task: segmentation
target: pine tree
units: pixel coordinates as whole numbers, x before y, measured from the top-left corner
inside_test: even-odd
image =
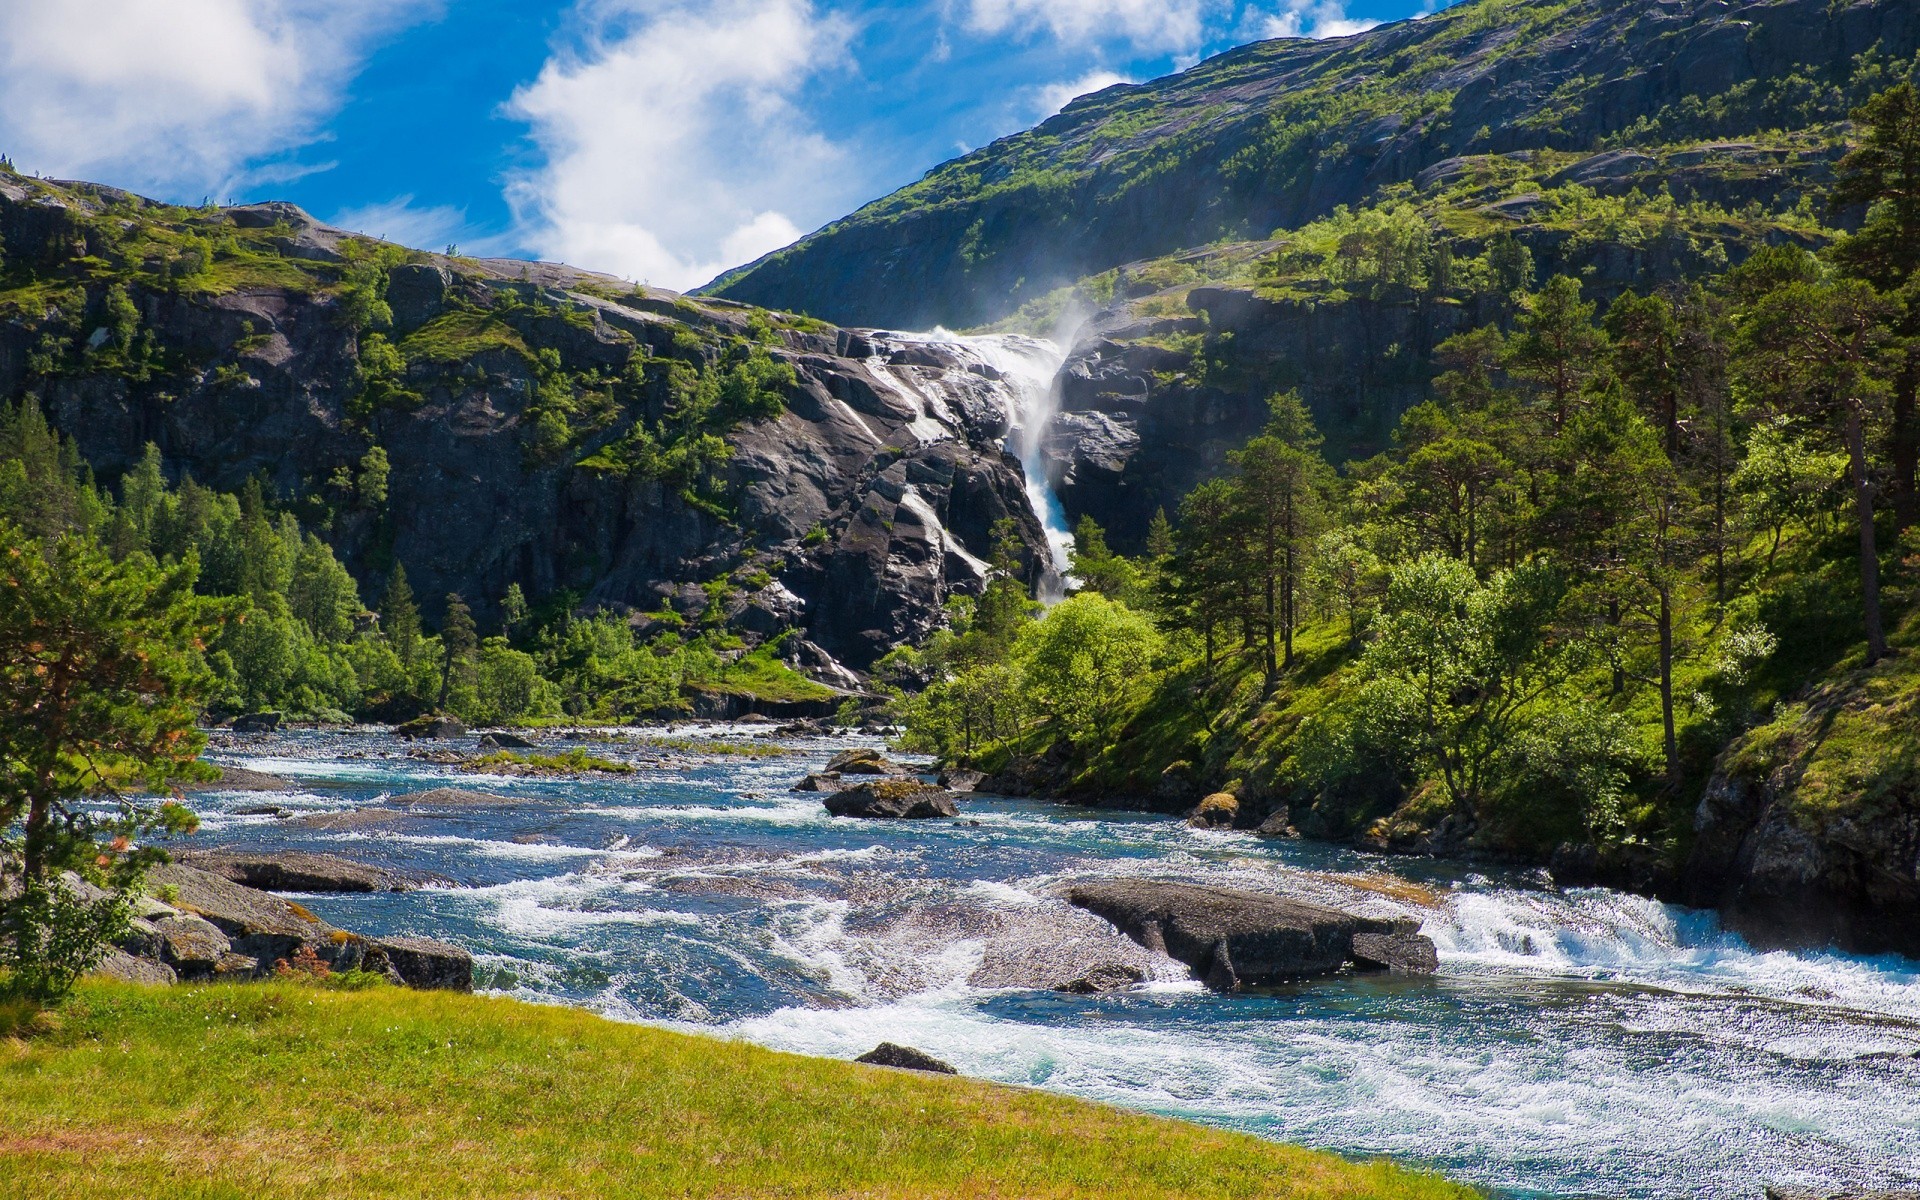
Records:
[[[479,643],[476,626],[470,609],[458,594],[450,593],[446,600],[446,609],[441,631],[443,658],[443,673],[435,708],[445,710],[456,669],[460,671],[463,678],[471,673]]]
[[[402,564],[396,564],[381,604],[381,617],[387,640],[404,667],[411,672],[417,656],[420,637],[420,616]]]

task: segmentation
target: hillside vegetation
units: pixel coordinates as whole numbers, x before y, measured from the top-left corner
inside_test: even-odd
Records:
[[[1762,0],[1734,5],[1597,0],[1471,0],[1434,15],[1328,41],[1277,40],[1237,48],[1169,78],[1113,88],[1076,100],[1055,118],[938,167],[921,180],[710,286],[715,294],[802,311],[844,323],[921,327],[991,322],[1055,288],[1119,266],[1221,241],[1263,239],[1333,214],[1374,204],[1386,188],[1453,171],[1455,161],[1522,161],[1544,152],[1564,182],[1629,186],[1766,214],[1788,211],[1827,179],[1848,109],[1909,71],[1920,44],[1920,19],[1901,0]]]
[[[1469,1200],[1470,1190],[1387,1163],[1363,1165],[1256,1139],[1004,1086],[780,1054],[737,1043],[609,1022],[585,1012],[495,999],[384,988],[352,992],[274,983],[166,989],[88,983],[49,1033],[0,1043],[0,1163],[15,1194],[60,1198],[147,1197],[656,1197],[956,1196],[1281,1198],[1285,1200]]]

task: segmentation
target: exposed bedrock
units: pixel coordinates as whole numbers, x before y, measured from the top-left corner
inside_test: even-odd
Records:
[[[1432,942],[1417,933],[1418,922],[1406,918],[1369,918],[1315,904],[1244,890],[1146,881],[1119,880],[1073,884],[1064,893],[1070,902],[1103,917],[1139,944],[1183,962],[1210,987],[1225,992],[1330,974],[1348,965],[1426,973],[1438,967]]]

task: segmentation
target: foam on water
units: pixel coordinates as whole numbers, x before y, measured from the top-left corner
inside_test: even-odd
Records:
[[[695,1028],[797,1051],[851,1058],[885,1039],[914,1045],[975,1076],[1053,1089],[1361,1155],[1393,1154],[1514,1195],[1750,1198],[1765,1184],[1835,1189],[1920,1185],[1920,1011],[1920,964],[1902,958],[1757,951],[1707,915],[1601,889],[1563,891],[1324,847],[1188,829],[1176,821],[974,797],[964,804],[981,824],[845,822],[783,787],[845,744],[809,739],[779,762],[689,758],[683,767],[615,778],[502,781],[527,803],[433,814],[444,826],[373,835],[308,832],[266,819],[215,816],[208,838],[334,849],[448,877],[462,886],[307,901],[340,926],[447,938],[472,948],[482,984],[525,999],[588,1005],[611,1016]],[[1143,988],[1097,997],[971,982],[988,964],[1086,934],[1056,894],[1061,883],[1092,877],[1168,878],[1253,888],[1418,920],[1440,949],[1442,972],[1431,980],[1349,976],[1259,994],[1215,995],[1162,958]],[[274,804],[310,811],[373,802],[426,780],[461,785],[471,779],[402,759],[345,759],[368,738],[284,734],[249,762],[291,777],[328,779],[327,794],[275,796]],[[208,795],[212,814],[258,801]]]

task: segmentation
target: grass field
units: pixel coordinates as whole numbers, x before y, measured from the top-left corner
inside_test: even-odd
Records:
[[[804,1057],[604,1020],[582,1011],[498,999],[383,988],[351,993],[292,983],[154,988],[88,982],[58,1017],[58,1029],[28,1040],[0,1039],[0,1193],[34,1198],[179,1197],[1061,1197],[1466,1198],[1475,1194],[1434,1176],[1336,1157],[1027,1090]]]

